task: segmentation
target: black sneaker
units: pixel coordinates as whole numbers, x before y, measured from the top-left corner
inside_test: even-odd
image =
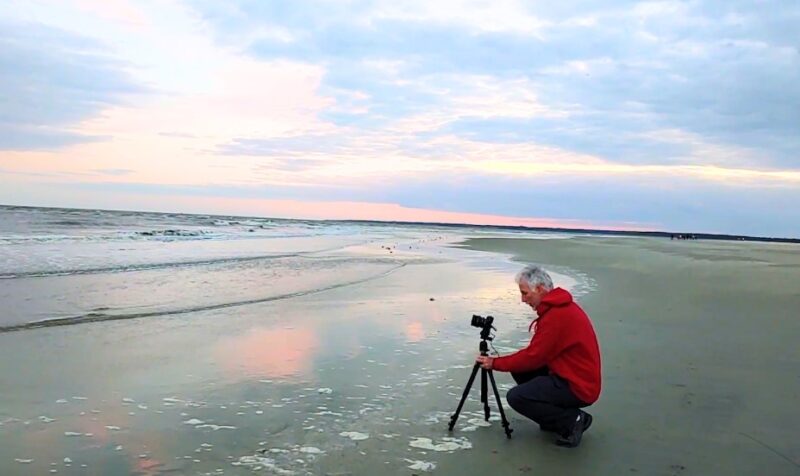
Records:
[[[560,436],[555,443],[559,446],[572,448],[576,447],[580,444],[583,432],[589,428],[592,422],[592,416],[585,412],[581,411],[580,412],[568,434]]]
[[[582,411],[584,421],[584,425],[583,432],[587,431],[591,425],[593,420],[592,415],[584,411]]]

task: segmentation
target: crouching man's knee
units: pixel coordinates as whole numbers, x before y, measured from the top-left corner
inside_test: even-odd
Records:
[[[523,403],[523,397],[520,390],[519,386],[515,386],[507,392],[506,399],[509,405],[514,409],[518,411],[522,407]]]

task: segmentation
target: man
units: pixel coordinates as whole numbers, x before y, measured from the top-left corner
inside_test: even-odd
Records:
[[[585,312],[574,302],[570,293],[562,288],[553,288],[552,280],[548,273],[538,266],[526,266],[516,277],[521,295],[521,301],[532,307],[537,315],[531,324],[534,334],[529,346],[511,355],[499,357],[478,356],[477,360],[483,368],[510,372],[518,385],[508,392],[507,401],[513,409],[538,423],[542,430],[555,432],[558,436],[556,444],[567,447],[579,446],[583,434],[592,423],[592,415],[580,409],[592,404],[598,399],[601,388],[601,371],[599,345],[591,322]]]

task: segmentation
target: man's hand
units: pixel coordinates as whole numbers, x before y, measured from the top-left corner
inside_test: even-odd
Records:
[[[476,358],[476,362],[478,362],[483,369],[492,370],[493,366],[494,357],[479,355]]]

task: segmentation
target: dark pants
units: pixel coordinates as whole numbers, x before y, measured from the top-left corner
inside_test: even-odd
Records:
[[[543,430],[555,432],[564,435],[570,431],[582,408],[588,405],[576,397],[569,388],[567,381],[558,376],[550,374],[546,366],[535,371],[526,373],[511,373],[518,385],[507,392],[507,401],[514,410],[538,423]]]

